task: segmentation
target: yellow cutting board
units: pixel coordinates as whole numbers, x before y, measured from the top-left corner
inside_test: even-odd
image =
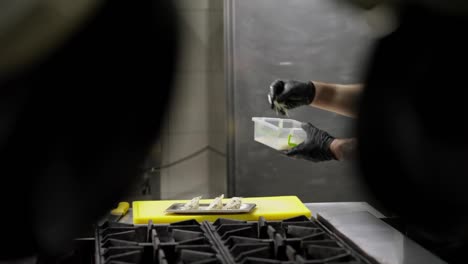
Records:
[[[151,201],[133,201],[133,224],[147,224],[150,219],[155,223],[170,223],[192,219],[194,219],[200,222],[206,220],[212,222],[221,217],[225,218],[250,221],[257,221],[260,216],[264,216],[266,220],[282,220],[302,215],[311,217],[311,212],[301,201],[297,196],[277,196],[273,197],[262,197],[242,198],[243,203],[255,203],[257,207],[249,213],[245,214],[229,214],[201,215],[189,214],[185,215],[173,214],[166,214],[165,210],[174,203],[184,203],[188,200],[173,200]],[[208,203],[213,200],[200,200],[200,203]],[[230,199],[224,199],[223,202],[226,202]]]

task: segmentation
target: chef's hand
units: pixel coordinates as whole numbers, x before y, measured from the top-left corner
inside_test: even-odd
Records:
[[[294,158],[301,159],[309,160],[315,162],[326,161],[336,159],[330,147],[335,138],[324,131],[317,128],[309,123],[303,123],[302,127],[306,132],[307,138],[304,142],[293,148],[285,153],[286,155]]]
[[[303,82],[291,80],[275,80],[270,86],[270,91],[268,95],[268,99],[270,103],[272,109],[277,109],[280,113],[284,115],[286,114],[283,108],[275,107],[275,101],[286,109],[290,109],[305,105],[311,104],[315,96],[315,92],[316,88],[312,82]]]

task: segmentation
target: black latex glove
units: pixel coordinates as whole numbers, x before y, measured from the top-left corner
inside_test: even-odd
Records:
[[[290,150],[285,153],[288,156],[295,158],[309,160],[315,162],[326,161],[336,159],[331,151],[330,147],[331,143],[335,138],[324,131],[317,128],[309,123],[303,123],[302,128],[306,131],[307,139],[302,143]]]
[[[275,109],[275,101],[280,104],[285,108],[276,108],[281,114],[286,115],[284,109],[290,109],[305,105],[309,105],[313,100],[315,96],[315,85],[311,82],[303,82],[291,80],[275,80],[270,86],[270,91],[268,95],[268,98],[272,109]]]

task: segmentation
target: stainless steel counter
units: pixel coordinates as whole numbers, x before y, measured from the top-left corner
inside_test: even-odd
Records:
[[[369,213],[378,218],[383,218],[385,216],[367,203],[365,202],[333,202],[329,203],[304,203],[310,211],[311,209],[312,215],[316,218],[318,213],[345,213],[360,212],[364,211]]]
[[[364,202],[345,202],[343,203],[309,203],[305,205],[312,211],[315,218],[325,225],[349,243],[360,249],[363,253],[378,263],[399,264],[417,264],[422,263],[427,264],[446,263],[380,219],[386,217],[368,204]]]
[[[350,244],[352,244],[378,263],[405,264],[417,264],[422,263],[427,264],[446,263],[383,221],[367,211],[343,212],[329,212],[318,213],[317,219],[328,227],[335,233],[344,238]]]
[[[426,263],[424,264],[446,263],[414,242],[386,223],[379,219],[385,216],[368,204],[364,202],[342,202],[340,203],[307,203],[305,204],[311,211],[314,217],[318,219],[333,231],[345,239],[348,243],[353,244],[369,257],[373,259],[378,263],[405,264],[413,264]]]

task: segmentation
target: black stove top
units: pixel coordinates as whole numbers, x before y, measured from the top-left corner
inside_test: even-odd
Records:
[[[355,251],[320,223],[302,216],[282,221],[266,221],[261,216],[258,222],[248,222],[220,218],[213,223],[205,222],[200,224],[193,220],[164,225],[150,223],[146,226],[137,226],[106,222],[96,230],[96,264],[134,264],[147,263],[166,264],[179,263],[202,264],[232,264],[236,263],[251,264],[276,263],[307,263],[348,264],[371,263]]]

